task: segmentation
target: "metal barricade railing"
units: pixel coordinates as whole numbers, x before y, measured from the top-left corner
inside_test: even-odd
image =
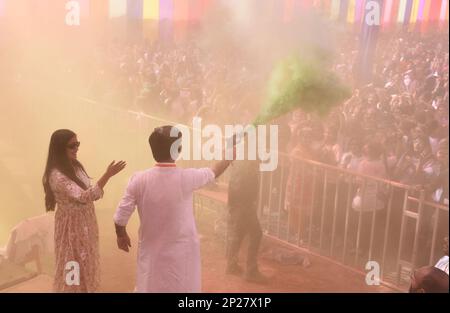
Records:
[[[421,266],[434,265],[444,252],[438,250],[442,247],[444,237],[448,235],[448,206],[426,200],[425,191],[392,181],[369,176],[313,161],[302,159],[293,159],[281,155],[277,171],[262,173],[260,183],[259,216],[266,234],[293,245],[350,266],[356,270],[363,272],[368,261],[378,262],[381,272],[380,277],[383,282],[403,288],[409,285],[409,275],[411,270]]]

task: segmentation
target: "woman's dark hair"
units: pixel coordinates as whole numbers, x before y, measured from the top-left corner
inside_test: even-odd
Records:
[[[75,168],[80,168],[85,174],[86,172],[81,163],[76,160],[71,161],[67,156],[66,151],[68,142],[76,135],[73,131],[65,129],[61,129],[54,132],[51,137],[45,171],[42,179],[45,195],[45,201],[46,211],[54,211],[56,204],[55,197],[50,187],[49,179],[51,171],[54,169],[58,170],[67,177],[73,181],[85,191],[88,187],[76,176]]]

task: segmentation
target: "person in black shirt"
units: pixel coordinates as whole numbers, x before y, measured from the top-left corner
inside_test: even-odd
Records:
[[[250,160],[245,160],[241,161],[236,161],[231,168],[231,174],[228,192],[228,205],[229,211],[227,245],[227,274],[241,275],[243,270],[238,263],[239,250],[244,239],[248,236],[249,240],[246,273],[245,278],[249,281],[259,283],[264,283],[268,280],[259,271],[257,262],[259,249],[262,236],[262,232],[257,213],[257,206],[259,191],[259,162]]]

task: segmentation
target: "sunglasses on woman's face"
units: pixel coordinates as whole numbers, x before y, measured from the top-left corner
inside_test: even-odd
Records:
[[[69,149],[73,149],[71,150],[78,148],[80,146],[80,142],[77,142],[67,145],[68,150]]]

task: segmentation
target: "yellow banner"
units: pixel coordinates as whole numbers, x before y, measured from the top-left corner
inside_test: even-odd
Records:
[[[410,22],[410,23],[414,24],[417,20],[419,8],[419,4],[420,0],[413,0],[413,4],[411,13]]]
[[[348,9],[347,22],[353,24],[355,21],[355,12],[356,0],[349,0],[348,5]]]
[[[126,15],[127,7],[127,1],[125,0],[109,0],[109,17],[111,18],[118,17]]]
[[[159,20],[159,0],[143,0],[143,19]]]

